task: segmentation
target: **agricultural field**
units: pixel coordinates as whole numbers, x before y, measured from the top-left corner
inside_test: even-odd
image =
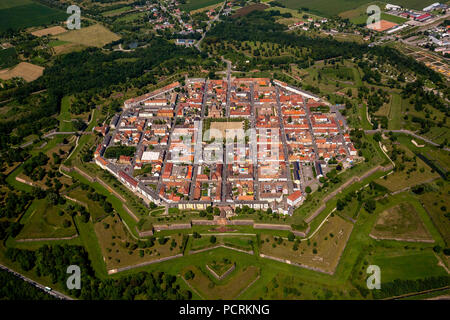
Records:
[[[287,18],[281,17],[277,18],[277,22],[283,24],[287,25],[291,25],[297,22],[306,20],[302,17],[307,13],[305,12],[300,13],[298,10],[291,9],[289,8],[285,8],[274,6],[276,7],[271,7],[266,9],[266,10],[273,11],[275,10],[280,11],[281,14],[288,13],[289,13],[293,16],[291,18]],[[320,19],[321,17],[314,15],[308,13],[308,16],[313,18],[314,19]]]
[[[25,226],[16,238],[16,240],[27,239],[54,238],[62,238],[75,236],[77,232],[71,216],[65,212],[64,206],[57,206],[50,204],[45,198],[40,200],[35,200],[24,215],[21,221]]]
[[[295,0],[280,0],[278,1],[287,7],[294,9],[307,8],[313,13],[330,17],[360,7],[364,6],[368,6],[375,2],[370,0],[356,0],[340,1],[318,0],[305,0],[301,1]],[[436,1],[430,0],[423,0],[425,1],[417,0],[395,0],[388,2],[390,3],[400,5],[412,9],[422,9],[427,6],[435,2]]]
[[[107,29],[103,26],[99,24],[95,24],[88,27],[82,28],[78,30],[72,30],[62,34],[57,35],[56,38],[59,40],[69,42],[75,44],[87,46],[102,47],[107,44],[113,41],[120,39],[120,37]]]
[[[14,0],[2,0],[0,7],[0,31],[4,31],[9,28],[16,29],[49,24],[65,20],[68,16],[65,12],[52,8],[46,6],[38,2],[30,0],[22,0],[18,1]]]
[[[254,11],[261,11],[266,9],[270,7],[269,6],[265,4],[261,3],[255,3],[257,4],[252,4],[236,10],[232,17],[241,17],[246,15]]]
[[[41,29],[31,32],[31,34],[35,36],[40,37],[48,35],[57,35],[68,31],[64,28],[60,26],[55,26],[53,27],[52,27]]]
[[[323,272],[334,273],[335,269],[339,262],[341,255],[344,250],[351,233],[353,224],[336,215],[328,217],[328,219],[315,235],[309,240],[300,242],[283,240],[278,237],[261,235],[261,245],[260,252],[265,255],[288,260],[293,263],[298,263],[308,268],[318,269]]]
[[[40,66],[35,65],[27,62],[20,62],[19,64],[10,69],[4,69],[0,70],[0,79],[7,80],[17,77],[22,77],[25,81],[29,82],[33,81],[42,76],[43,72],[45,68]]]
[[[339,13],[340,17],[349,19],[352,23],[357,24],[365,24],[367,21],[369,15],[366,12],[369,5],[377,5],[383,10],[386,4],[382,2],[371,2],[355,9]],[[407,19],[382,12],[381,15],[381,19],[384,20],[395,23],[400,24],[404,23],[404,22],[408,21]]]
[[[235,299],[249,286],[259,277],[260,269],[254,266],[238,267],[222,281],[218,281],[206,270],[204,271],[194,266],[190,266],[183,270],[182,274],[186,275],[186,272],[192,271],[195,276],[191,279],[185,281],[200,294],[202,298],[214,300],[221,299],[230,300]]]
[[[433,240],[430,234],[427,230],[424,224],[415,208],[411,203],[404,202],[380,213],[377,222],[372,230],[371,235],[378,239],[387,239],[411,241],[433,241]]]
[[[125,6],[123,7],[103,12],[102,13],[103,16],[109,17],[113,16],[118,15],[132,9],[132,7],[130,6]]]
[[[221,3],[222,2],[224,2],[221,0],[186,0],[186,3],[180,5],[180,8],[185,11],[189,12],[193,11]]]

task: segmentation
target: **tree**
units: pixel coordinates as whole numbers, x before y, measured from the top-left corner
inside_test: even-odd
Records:
[[[193,237],[197,239],[202,237],[201,236],[197,231],[196,231],[193,232]]]
[[[215,244],[217,240],[215,236],[213,234],[210,238],[210,242],[214,244],[214,242]]]
[[[186,280],[190,280],[194,278],[195,277],[195,273],[191,270],[190,270],[186,272],[184,276]]]
[[[311,194],[312,190],[310,186],[308,186],[305,188],[305,192],[309,194],[310,192]]]
[[[370,199],[366,201],[364,205],[365,210],[369,213],[372,213],[376,208],[376,203],[374,199]]]
[[[440,253],[442,249],[439,245],[437,245],[433,247],[433,251],[437,253]]]
[[[294,233],[290,232],[288,235],[288,240],[290,241],[294,241],[295,240],[295,236]]]

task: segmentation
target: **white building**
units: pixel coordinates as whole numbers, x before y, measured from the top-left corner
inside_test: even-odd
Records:
[[[401,10],[402,7],[397,5],[390,4],[386,4],[386,5],[385,9],[388,10]]]
[[[303,202],[304,198],[302,192],[299,190],[292,193],[292,194],[288,196],[287,201],[288,205],[293,206],[294,206],[300,203],[301,202]]]
[[[423,11],[428,12],[434,10],[435,8],[440,6],[440,4],[441,3],[437,2],[435,3],[434,3],[424,8],[423,7]]]

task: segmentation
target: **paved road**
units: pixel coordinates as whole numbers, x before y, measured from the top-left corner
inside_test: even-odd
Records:
[[[74,299],[70,297],[59,292],[55,290],[48,291],[46,290],[44,285],[38,283],[9,268],[5,266],[0,264],[0,269],[2,269],[13,274],[24,281],[27,282],[49,294],[59,299],[64,300],[72,300]]]
[[[167,159],[169,156],[169,146],[171,145],[172,135],[175,128],[176,121],[178,112],[180,108],[180,106],[177,102],[175,109],[175,116],[172,120],[171,126],[168,139],[166,150],[167,150],[165,155],[161,169],[161,172],[157,186],[156,191],[159,195],[159,190],[161,189],[162,183],[162,177],[166,165]]]
[[[287,170],[287,178],[289,195],[293,193],[293,183],[291,173],[289,157],[288,145],[286,137],[285,129],[284,124],[282,113],[281,104],[279,97],[279,88],[280,87],[276,86],[276,95],[277,107],[280,125],[281,141],[282,145],[283,143],[283,148]],[[303,188],[303,184],[299,184],[302,191],[304,191]]]
[[[194,121],[194,126],[197,126],[197,130],[194,141],[195,142],[194,149],[194,159],[192,177],[190,184],[189,199],[194,201],[194,195],[197,175],[200,159],[202,159],[203,145],[202,146],[203,136],[203,119],[205,118],[207,106],[206,107],[207,97],[207,93],[206,93],[208,85],[208,81],[206,81],[204,87],[202,101],[202,106],[200,120],[198,121]]]
[[[227,64],[227,68],[226,72],[227,76],[227,84],[226,109],[226,117],[229,118],[230,116],[230,104],[231,86],[231,61],[227,60],[222,57],[222,61],[226,62]]]
[[[307,105],[307,99],[304,99],[304,106],[308,123],[310,133],[311,132],[313,145],[315,156],[315,158],[316,162],[319,158],[319,154],[318,149],[316,142],[316,140],[314,134],[312,134],[314,132],[312,128],[311,115],[311,113]]]
[[[203,40],[205,37],[207,32],[210,30],[212,23],[218,20],[227,2],[228,1],[224,1],[224,2],[218,14],[211,20],[207,23],[207,26],[205,32],[203,32],[201,39],[194,45],[200,52],[200,45]]]
[[[437,146],[438,148],[439,144],[435,142],[434,142],[429,139],[419,135],[411,131],[403,129],[398,130],[378,129],[376,130],[365,130],[363,131],[367,134],[373,134],[377,132],[387,132],[402,133],[413,136],[414,137],[417,139],[420,139],[434,146]],[[450,148],[446,147],[442,148],[446,151],[450,151]]]
[[[258,179],[259,179],[258,174],[258,148],[256,134],[257,136],[256,127],[256,117],[257,117],[256,113],[254,97],[255,93],[254,92],[254,85],[252,82],[250,86],[251,108],[251,114],[250,125],[253,132],[255,132],[255,137],[250,137],[250,144],[253,138],[255,141],[255,145],[250,145],[253,151],[250,153],[252,157],[253,169],[253,177],[255,196],[255,200],[260,200],[260,190],[259,186],[260,186]]]

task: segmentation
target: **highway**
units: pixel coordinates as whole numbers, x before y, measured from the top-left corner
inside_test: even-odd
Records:
[[[53,296],[58,299],[63,300],[74,300],[74,299],[55,290],[51,290],[51,291],[46,290],[44,285],[38,283],[9,268],[5,266],[0,264],[0,269],[4,270],[13,274],[24,281],[29,283],[35,287],[40,289],[48,294]]]

